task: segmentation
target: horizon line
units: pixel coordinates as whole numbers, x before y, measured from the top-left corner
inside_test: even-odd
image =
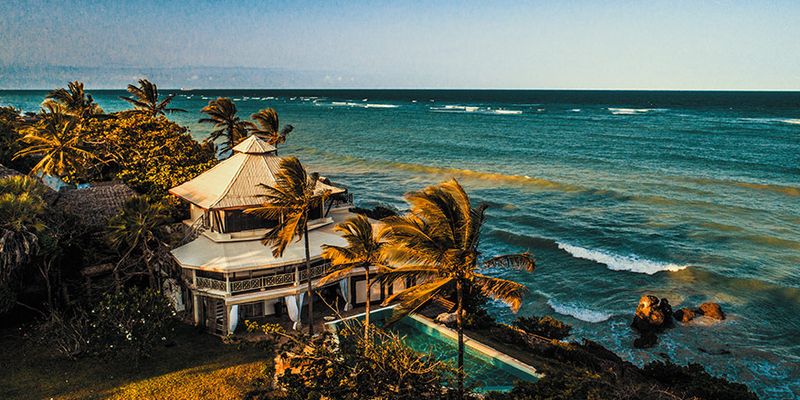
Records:
[[[349,91],[364,90],[385,90],[408,91],[420,90],[441,91],[595,91],[599,92],[604,91],[658,92],[763,92],[786,93],[800,93],[800,88],[792,89],[750,89],[698,88],[688,89],[666,88],[504,88],[500,87],[494,88],[468,88],[446,87],[442,88],[422,87],[418,88],[378,87],[344,87],[340,88],[310,87],[285,88],[267,87],[239,87],[217,88],[174,88],[166,87],[158,90],[164,90],[184,92],[208,90],[277,90],[281,91],[302,90],[319,90],[326,91],[345,90]],[[48,91],[56,88],[4,88],[0,87],[0,91]],[[97,90],[110,91],[117,90],[126,91],[127,87],[103,87],[95,88],[87,87],[87,90]]]

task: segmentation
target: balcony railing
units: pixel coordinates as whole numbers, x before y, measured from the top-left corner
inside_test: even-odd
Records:
[[[229,293],[237,293],[276,287],[291,285],[295,283],[295,276],[294,272],[284,273],[242,280],[230,281],[230,289]],[[196,287],[199,289],[210,289],[228,292],[226,281],[210,278],[196,277]],[[312,279],[320,277],[331,271],[333,269],[330,263],[326,263],[311,267],[311,273]],[[300,274],[300,278],[301,282],[306,282],[308,273],[305,269],[301,269]]]

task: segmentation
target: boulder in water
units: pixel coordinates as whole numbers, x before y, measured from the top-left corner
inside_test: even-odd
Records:
[[[631,326],[641,333],[651,332],[656,333],[672,326],[673,311],[671,306],[666,298],[662,299],[652,295],[645,295],[641,297]]]
[[[683,323],[687,323],[694,319],[697,315],[697,312],[695,310],[688,308],[682,308],[677,311],[675,311],[673,315],[675,319]]]
[[[711,302],[707,302],[699,305],[699,310],[701,314],[712,319],[719,320],[725,320],[725,314],[722,310],[720,304]]]

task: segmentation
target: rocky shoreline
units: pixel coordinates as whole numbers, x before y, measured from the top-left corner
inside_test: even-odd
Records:
[[[658,342],[658,335],[666,330],[675,326],[674,320],[685,324],[699,317],[705,317],[717,321],[726,320],[726,315],[718,303],[709,302],[703,303],[695,308],[684,307],[674,312],[667,298],[659,298],[653,295],[643,295],[639,301],[631,326],[640,336],[633,343],[633,347],[642,349],[654,347]]]

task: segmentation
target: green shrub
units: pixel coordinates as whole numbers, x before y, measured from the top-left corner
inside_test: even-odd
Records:
[[[527,332],[551,339],[561,340],[569,336],[572,328],[571,326],[564,323],[549,316],[539,317],[532,316],[530,317],[519,317],[515,320],[514,325]]]
[[[90,313],[91,331],[90,347],[93,352],[100,355],[122,356],[131,356],[136,361],[149,355],[152,349],[158,345],[167,343],[172,332],[175,312],[172,308],[167,298],[156,291],[149,289],[142,290],[137,288],[132,288],[119,292],[106,295],[103,299]]]

